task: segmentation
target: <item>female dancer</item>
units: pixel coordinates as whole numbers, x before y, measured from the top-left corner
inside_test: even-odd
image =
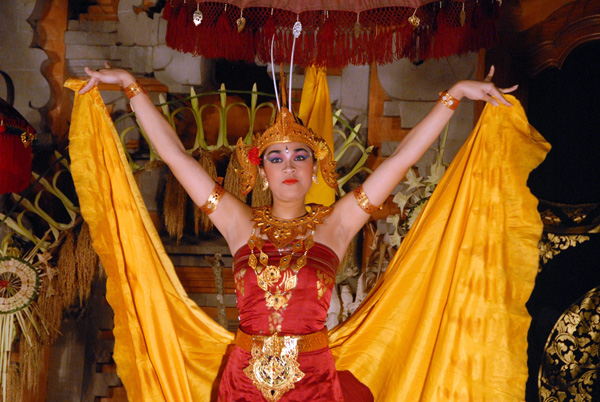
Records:
[[[269,401],[344,401],[344,394],[327,342],[327,334],[324,326],[337,266],[351,240],[366,222],[370,214],[385,200],[411,167],[436,139],[463,97],[493,103],[511,104],[501,95],[517,88],[498,89],[491,82],[493,67],[484,81],[460,81],[443,93],[433,109],[400,143],[395,152],[370,175],[361,187],[340,199],[331,207],[305,204],[305,196],[319,167],[325,181],[332,187],[336,186],[334,168],[330,151],[319,136],[301,125],[289,110],[281,108],[274,125],[254,138],[252,146],[237,144],[236,153],[242,167],[240,171],[245,191],[251,191],[258,173],[266,180],[273,193],[273,206],[253,209],[222,190],[187,152],[172,129],[155,107],[138,82],[127,71],[108,68],[99,71],[85,70],[92,79],[79,93],[85,93],[99,82],[118,84],[125,88],[137,116],[154,147],[197,205],[206,211],[227,242],[234,256],[234,274],[241,327],[236,337],[236,346],[230,355],[220,385],[219,396],[222,401],[257,401],[263,398]]]

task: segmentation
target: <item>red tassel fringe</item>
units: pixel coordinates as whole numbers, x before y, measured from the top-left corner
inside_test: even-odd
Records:
[[[162,18],[168,21],[170,20],[172,12],[172,8],[171,3],[170,1],[167,1],[163,10],[162,14]]]
[[[299,18],[303,26],[303,32],[296,42],[295,64],[305,66],[314,64],[331,67],[343,67],[350,64],[388,63],[401,58],[416,60],[444,57],[490,47],[497,41],[495,23],[499,16],[497,2],[443,0],[430,3],[419,8],[415,15],[422,21],[418,27],[413,27],[407,20],[415,11],[408,7],[392,7],[369,10],[360,14],[360,29],[355,31],[356,13],[342,11],[329,11],[327,16],[321,11],[311,11],[300,13]],[[250,7],[242,10],[247,24],[241,32],[237,32],[236,21],[240,16],[240,9],[230,3],[226,9],[223,3],[213,2],[202,2],[199,7],[203,15],[202,23],[196,27],[191,20],[197,5],[195,1],[174,0],[168,1],[162,16],[168,21],[166,40],[168,46],[181,51],[211,58],[252,61],[256,58],[262,62],[270,62],[271,56],[270,52],[271,39],[275,34],[274,59],[276,64],[289,63],[293,37],[291,31],[298,15],[284,10],[259,7]],[[465,23],[461,25],[460,15],[464,4],[465,11]]]

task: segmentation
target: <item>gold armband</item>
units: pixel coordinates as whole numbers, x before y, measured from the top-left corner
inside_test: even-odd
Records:
[[[460,100],[458,100],[449,94],[447,90],[445,90],[441,92],[440,91],[438,101],[435,103],[440,103],[452,110],[455,111],[459,104],[460,104]]]
[[[127,86],[124,90],[125,93],[128,99],[130,99],[137,95],[137,94],[142,93],[147,94],[146,90],[137,79],[134,82]]]
[[[371,204],[361,185],[354,190],[354,195],[356,199],[358,206],[362,209],[368,214],[370,215],[382,207],[377,207]]]
[[[215,211],[221,199],[225,192],[225,191],[220,185],[216,184],[214,189],[211,194],[210,194],[206,203],[199,208],[208,215]]]

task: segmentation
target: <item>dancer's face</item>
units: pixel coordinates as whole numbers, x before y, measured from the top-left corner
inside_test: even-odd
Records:
[[[311,148],[307,144],[300,142],[290,142],[292,143],[275,144],[268,147],[263,154],[263,164],[264,170],[274,197],[283,200],[291,200],[305,196],[312,184],[312,178],[316,165],[314,162]]]

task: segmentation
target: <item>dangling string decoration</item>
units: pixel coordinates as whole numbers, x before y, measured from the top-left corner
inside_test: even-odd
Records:
[[[240,16],[236,21],[236,22],[238,33],[242,31],[244,28],[246,23],[246,19],[243,16],[243,10],[242,8],[240,12]]]
[[[360,13],[357,13],[357,16],[356,21],[353,28],[354,33],[354,37],[357,38],[361,35],[360,34],[362,28],[360,22]]]
[[[288,102],[288,108],[292,111],[292,83],[293,63],[295,50],[295,46],[296,40],[302,32],[302,25],[299,19],[299,15],[297,15],[297,19],[293,27],[293,40],[290,64],[290,73],[288,97],[289,101]]]
[[[203,14],[200,10],[199,5],[199,3],[197,3],[197,8],[195,12],[193,14],[193,21],[195,25],[196,26],[200,25],[203,19]]]
[[[417,8],[416,8],[411,16],[411,17],[408,18],[408,22],[415,28],[419,27],[421,21],[419,17],[417,15],[416,17]],[[463,5],[464,7],[464,2]]]

